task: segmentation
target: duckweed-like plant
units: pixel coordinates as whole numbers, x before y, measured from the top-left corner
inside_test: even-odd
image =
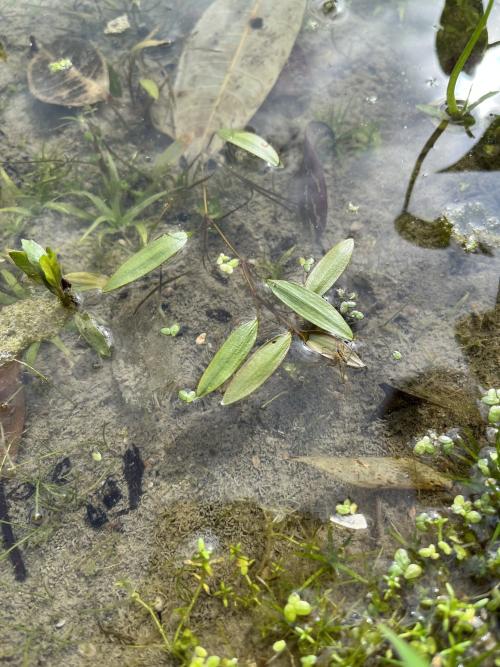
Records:
[[[270,664],[281,655],[291,664],[360,667],[371,665],[402,665],[406,667],[476,667],[499,664],[500,654],[495,639],[496,615],[500,606],[500,591],[496,582],[500,573],[500,532],[497,519],[500,508],[500,417],[494,422],[488,419],[489,409],[500,404],[500,391],[491,388],[483,398],[486,433],[480,442],[470,442],[457,434],[452,451],[439,450],[427,455],[452,457],[455,462],[467,460],[470,468],[462,482],[464,489],[443,511],[428,510],[416,516],[414,533],[406,537],[399,532],[396,552],[361,554],[347,547],[349,541],[334,533],[337,527],[318,528],[307,538],[298,526],[270,524],[266,560],[258,565],[235,544],[228,552],[212,553],[200,539],[195,555],[183,564],[182,575],[191,574],[193,589],[176,625],[167,613],[158,631],[163,640],[164,650],[182,665],[235,665],[238,658]],[[223,650],[212,627],[205,627],[199,609],[207,610],[210,604],[218,617],[243,611],[250,615],[251,645],[242,647],[241,655],[221,657]],[[151,617],[152,603],[139,599],[133,587],[131,599],[145,608]],[[341,505],[350,512],[353,504],[348,500]],[[158,615],[152,621],[158,626]]]

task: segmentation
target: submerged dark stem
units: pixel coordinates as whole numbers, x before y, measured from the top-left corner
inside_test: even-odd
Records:
[[[414,187],[423,163],[431,149],[433,148],[439,138],[447,128],[449,121],[445,119],[441,121],[439,125],[426,142],[418,156],[412,171],[405,195],[402,212],[406,212],[407,211]]]
[[[14,569],[14,575],[16,580],[21,582],[25,580],[27,576],[27,572],[22,555],[22,552],[16,544],[16,539],[13,532],[9,516],[7,500],[5,495],[4,480],[0,478],[0,522],[4,549],[8,552],[10,561]]]

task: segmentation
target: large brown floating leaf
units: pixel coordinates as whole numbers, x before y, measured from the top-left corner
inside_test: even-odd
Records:
[[[93,45],[88,42],[68,37],[62,37],[53,42],[49,47],[34,46],[34,54],[28,66],[28,82],[31,93],[38,99],[46,103],[60,105],[68,107],[80,107],[97,103],[106,100],[109,96],[109,76],[107,64],[102,55]]]
[[[18,444],[24,428],[25,414],[25,404],[24,389],[22,383],[22,366],[14,360],[0,367],[0,423],[1,427],[0,440],[0,472],[6,456],[11,460],[15,459]]]
[[[220,129],[244,129],[271,90],[287,60],[301,26],[307,0],[215,0],[200,18],[187,41],[181,57],[173,90],[175,102],[172,123],[171,102],[167,86],[163,88],[160,98],[152,107],[152,121],[157,129],[185,143],[187,147],[185,154],[190,162],[211,145],[208,151],[212,153],[221,147],[222,141],[214,135]]]
[[[380,457],[337,457],[313,456],[311,457],[299,457],[295,460],[305,463],[325,472],[339,481],[356,486],[366,488],[412,489],[427,490],[449,489],[452,485],[451,481],[432,468],[412,458]]]

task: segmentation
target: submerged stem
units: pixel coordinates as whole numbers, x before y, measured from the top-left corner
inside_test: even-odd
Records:
[[[451,73],[447,88],[447,111],[452,118],[461,118],[466,113],[467,105],[459,107],[456,100],[455,91],[457,81],[482,32],[486,25],[495,0],[489,0],[486,10],[477,25],[469,40],[463,50]]]

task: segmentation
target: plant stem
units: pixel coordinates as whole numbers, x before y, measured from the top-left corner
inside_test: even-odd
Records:
[[[164,629],[159,620],[157,615],[151,606],[146,603],[140,596],[136,591],[132,595],[132,599],[139,603],[142,607],[146,609],[150,615],[157,629],[161,636],[165,646],[166,650],[170,653],[171,649],[170,643]]]
[[[463,50],[451,73],[447,88],[447,110],[451,118],[460,118],[464,116],[467,110],[467,106],[460,108],[457,103],[455,95],[455,90],[457,81],[482,32],[486,25],[495,0],[489,0],[486,10],[481,18]]]

